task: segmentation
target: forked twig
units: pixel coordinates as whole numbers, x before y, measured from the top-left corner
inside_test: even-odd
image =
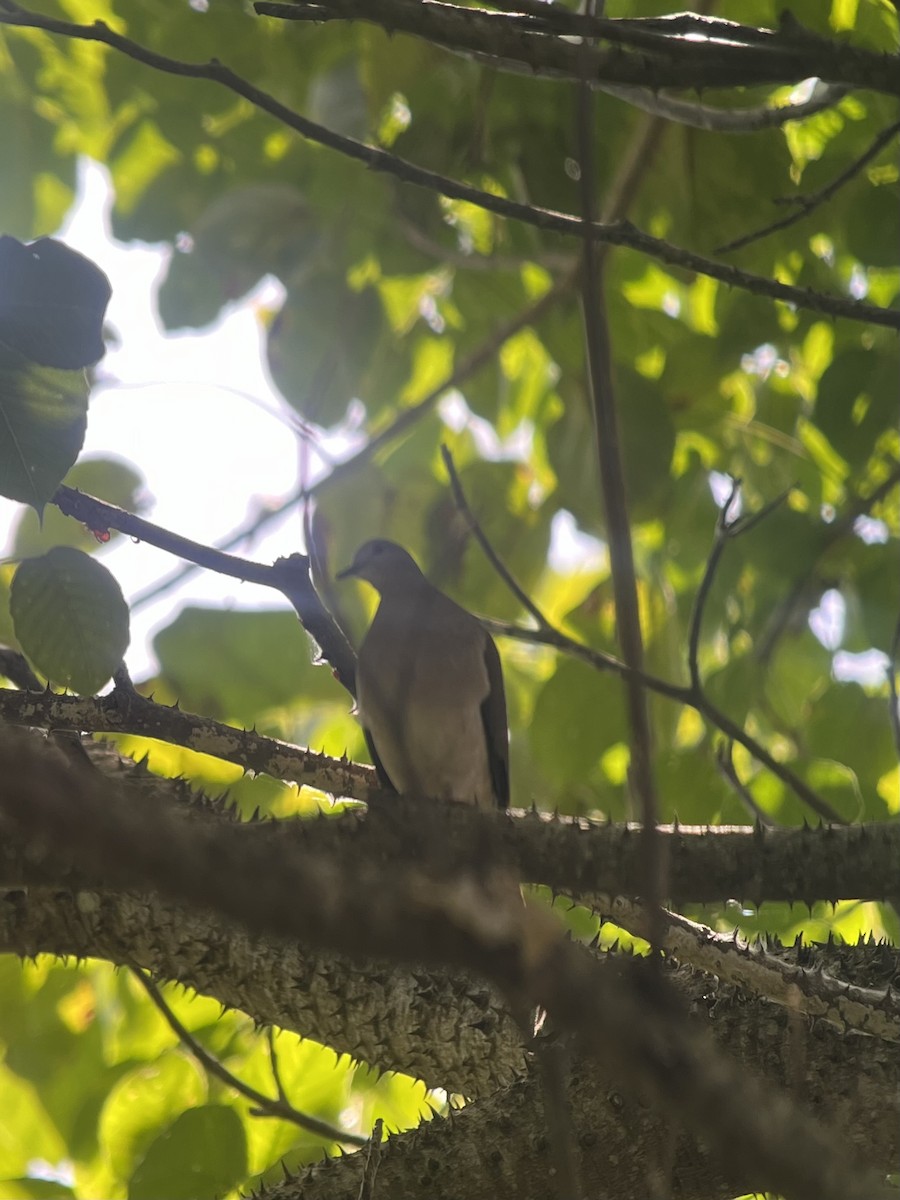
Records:
[[[442,443],[441,455],[448,474],[451,487],[456,505],[468,524],[469,529],[480,545],[486,557],[500,577],[525,610],[530,613],[542,630],[551,629],[551,624],[538,606],[518,583],[495,550],[470,506],[463,490],[450,449]]]
[[[148,974],[132,964],[131,973],[144,989],[153,1003],[180,1040],[212,1075],[256,1104],[258,1110],[251,1110],[252,1115],[286,1120],[312,1134],[329,1142],[357,1146],[365,1146],[369,1139],[363,1136],[349,1133],[317,1118],[301,1112],[284,1100],[267,1096],[241,1080],[230,1071],[189,1032],[175,1015]]]
[[[735,251],[802,220],[835,195],[843,186],[854,178],[900,131],[900,120],[881,131],[873,140],[869,147],[831,181],[817,191],[804,195],[777,198],[773,203],[794,206],[795,210],[784,217],[716,248],[715,253],[720,254]]]

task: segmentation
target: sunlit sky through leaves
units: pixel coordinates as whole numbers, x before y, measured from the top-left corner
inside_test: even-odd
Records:
[[[218,542],[268,503],[276,503],[298,485],[299,444],[265,370],[259,309],[277,299],[277,284],[264,283],[203,332],[164,333],[155,312],[154,293],[169,254],[168,247],[116,244],[108,229],[109,185],[100,166],[83,162],[78,200],[58,237],[94,260],[109,276],[113,289],[107,326],[115,332],[91,397],[87,435],[81,457],[124,457],[144,476],[146,491],[143,516],[169,529],[207,544]],[[174,591],[133,612],[128,666],[137,679],[152,667],[149,639],[157,628],[172,621],[174,607],[193,601],[225,607],[284,607],[283,599],[269,590],[198,570]],[[127,597],[133,597],[177,569],[179,561],[152,547],[120,538],[98,554],[118,579]],[[238,552],[265,562],[302,548],[301,518],[295,509]],[[20,505],[0,499],[0,528],[6,545],[23,509]]]
[[[99,264],[114,288],[106,325],[112,335],[91,398],[87,435],[80,459],[118,456],[139,470],[145,481],[143,517],[175,532],[208,545],[218,544],[264,509],[276,506],[299,487],[301,443],[291,426],[289,410],[273,387],[265,364],[263,316],[281,301],[278,281],[266,280],[203,331],[165,332],[156,314],[155,295],[171,251],[167,246],[116,243],[109,230],[110,185],[104,169],[83,159],[76,202],[58,237]],[[285,607],[285,600],[275,592],[209,572],[197,571],[157,599],[133,609],[127,665],[137,680],[154,670],[151,638],[187,602],[230,608]],[[131,600],[179,568],[180,561],[151,546],[120,537],[98,553]],[[296,506],[234,552],[266,563],[303,548],[302,517]],[[568,513],[559,514],[554,524],[552,560],[557,568],[596,559],[602,552],[599,542],[581,533]],[[7,553],[23,510],[19,504],[0,498],[0,534]],[[323,443],[330,454],[339,456],[352,447],[351,435],[343,428]],[[461,398],[451,399],[444,415],[450,425],[473,420]]]

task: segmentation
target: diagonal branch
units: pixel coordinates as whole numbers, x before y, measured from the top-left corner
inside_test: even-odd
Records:
[[[102,696],[86,697],[56,694],[47,689],[36,692],[0,688],[0,723],[44,729],[129,734],[161,740],[230,762],[244,769],[337,795],[369,800],[379,790],[373,768],[343,760],[262,735],[254,730],[244,730],[173,707],[162,705],[135,692],[125,697],[119,687]]]
[[[300,553],[281,558],[271,565],[256,563],[195,542],[115,506],[62,484],[52,498],[52,502],[65,514],[81,522],[94,531],[106,531],[111,528],[220,574],[280,591],[292,603],[305,629],[314,639],[331,665],[339,682],[355,697],[355,655],[346,638],[322,603],[311,581],[308,558]]]
[[[579,217],[513,201],[484,191],[416,165],[380,149],[336,133],[306,119],[219,62],[193,63],[159,54],[110,29],[100,20],[88,26],[51,18],[25,10],[11,0],[0,0],[0,25],[38,28],[67,37],[106,44],[132,59],[160,71],[186,78],[207,80],[229,89],[309,140],[344,154],[374,170],[382,171],[409,183],[549,232],[627,247],[673,266],[715,278],[728,285],[814,311],[900,330],[900,312],[779,282],[691,252],[638,230],[624,219],[607,225],[592,223],[587,230]]]
[[[823,187],[809,194],[780,198],[776,203],[794,206],[794,211],[782,218],[721,246],[716,249],[717,254],[728,253],[744,247],[782,229],[787,228],[805,218],[835,195],[845,184],[849,182],[893,140],[900,131],[900,120],[881,130],[864,152],[860,155],[843,171]]]
[[[441,445],[441,454],[449,479],[455,503],[465,519],[470,531],[478,542],[483,552],[493,568],[525,610],[534,618],[540,629],[547,630],[551,628],[549,621],[534,601],[517,582],[494,548],[469,504],[457,472],[451,451],[446,445]]]
[[[367,1144],[368,1138],[339,1129],[320,1119],[299,1111],[283,1098],[267,1096],[236,1076],[214,1055],[204,1047],[186,1028],[174,1013],[149,975],[132,965],[131,974],[141,985],[154,1005],[182,1043],[210,1074],[257,1105],[254,1115],[272,1117],[292,1123],[328,1143],[344,1144],[359,1147]]]

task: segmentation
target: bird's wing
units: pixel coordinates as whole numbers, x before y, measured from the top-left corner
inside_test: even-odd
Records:
[[[489,768],[496,802],[499,808],[508,808],[510,796],[509,775],[509,751],[507,709],[500,657],[493,639],[485,632],[485,650],[484,659],[489,685],[489,691],[481,706],[481,711],[486,740]]]

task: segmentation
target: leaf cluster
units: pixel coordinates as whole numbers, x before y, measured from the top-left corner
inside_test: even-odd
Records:
[[[437,584],[498,625],[509,697],[513,802],[579,816],[632,820],[631,734],[623,703],[616,614],[580,293],[582,171],[596,200],[606,302],[661,821],[796,826],[825,811],[846,822],[886,822],[900,810],[895,679],[900,607],[900,433],[898,429],[896,98],[878,85],[836,88],[816,112],[795,81],[662,94],[692,111],[696,123],[675,119],[626,85],[592,89],[593,164],[578,143],[578,84],[428,41],[426,29],[395,33],[371,11],[321,4],[302,21],[260,14],[235,0],[207,6],[47,0],[30,13],[0,1],[0,150],[15,167],[0,202],[0,366],[0,494],[21,503],[0,580],[0,637],[34,669],[29,681],[4,658],[6,679],[24,690],[48,682],[92,697],[117,672],[128,643],[127,604],[101,559],[110,530],[131,528],[112,512],[85,526],[63,514],[67,485],[134,512],[139,507],[140,463],[78,462],[109,289],[97,267],[50,238],[72,202],[77,156],[90,155],[110,172],[116,238],[165,243],[172,251],[157,303],[166,330],[202,329],[268,277],[280,298],[260,316],[267,366],[293,420],[315,447],[337,429],[359,449],[313,484],[304,475],[283,510],[315,498],[307,546],[321,599],[355,640],[369,617],[362,597],[337,590],[330,577],[370,535],[405,543]],[[283,1120],[253,1120],[248,1102],[201,1070],[126,976],[94,963],[75,972],[45,958],[25,968],[3,959],[1,1040],[8,1046],[2,1086],[16,1121],[0,1171],[19,1195],[170,1195],[213,1196],[315,1160],[324,1143]],[[217,721],[353,759],[365,754],[340,683],[316,665],[294,614],[193,608],[174,613],[155,638],[158,670],[139,690]],[[442,1105],[436,1094],[280,1032],[274,1067],[296,1107],[367,1133],[378,1115],[396,1130]],[[252,749],[241,739],[228,763],[175,736],[161,742],[136,718],[116,744],[164,777],[183,775],[242,810],[280,817],[318,813],[323,795],[271,776],[243,777]],[[892,912],[849,897],[807,915],[786,904],[738,912],[722,903],[686,914],[718,927],[845,938],[898,932]],[[897,11],[890,3],[800,0],[791,8],[801,44],[887,55],[897,50]],[[191,1033],[251,1082],[272,1078],[272,1050],[241,1016],[169,998]],[[469,513],[545,620],[541,628],[480,550],[449,489],[442,449],[448,449]],[[756,0],[722,11],[745,28],[780,29],[777,4]],[[166,549],[216,570],[224,566],[168,530],[147,531]],[[347,688],[350,680],[300,602],[283,587]],[[62,1165],[62,1183],[38,1181],[33,1160]],[[646,7],[620,0],[609,19],[647,17]],[[569,916],[580,937],[599,931],[593,914]],[[740,132],[744,112],[771,114]],[[728,530],[738,512],[765,518]],[[731,125],[702,129],[712,110]]]

